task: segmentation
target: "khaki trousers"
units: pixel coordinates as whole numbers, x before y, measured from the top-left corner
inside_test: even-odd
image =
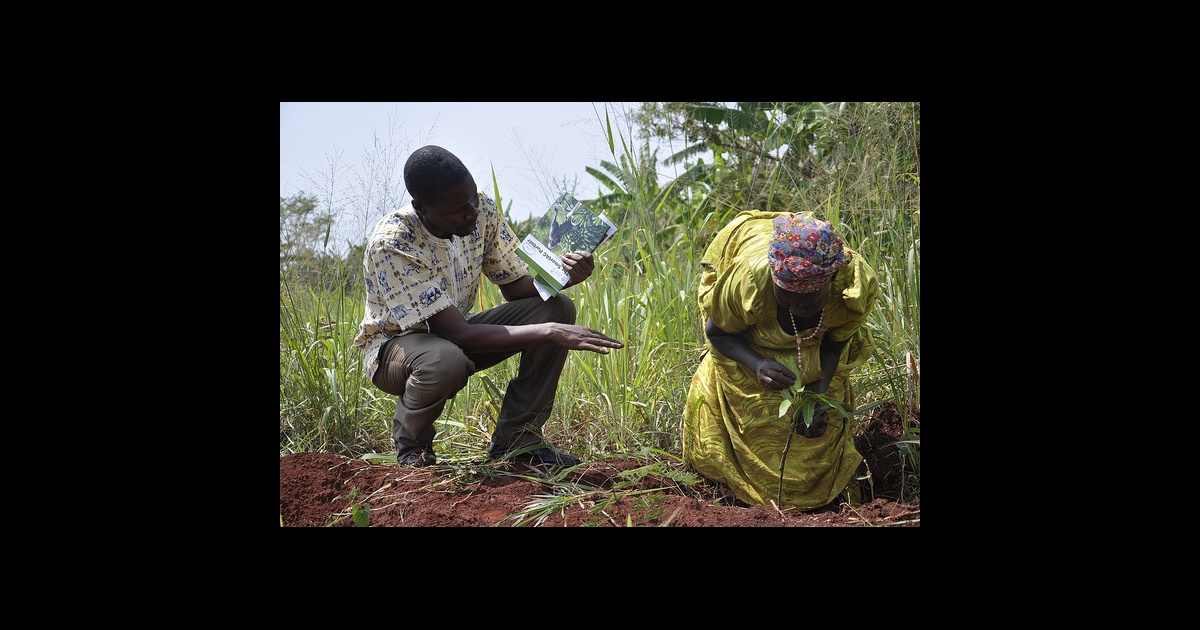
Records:
[[[390,339],[381,347],[380,365],[372,380],[381,391],[398,396],[392,434],[396,447],[431,447],[436,434],[435,421],[441,414],[448,400],[466,385],[470,375],[493,366],[518,352],[465,352],[457,345],[435,334],[416,332]],[[542,428],[549,418],[568,351],[552,343],[545,343],[522,350],[517,376],[508,384],[491,439],[500,452],[543,443]],[[538,296],[509,302],[466,317],[473,324],[522,325],[552,322],[575,323],[576,309],[571,299],[561,293],[545,301]]]

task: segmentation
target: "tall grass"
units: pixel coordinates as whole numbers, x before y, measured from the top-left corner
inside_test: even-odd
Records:
[[[742,193],[731,193],[729,183],[710,180],[708,189],[652,208],[639,207],[638,195],[623,208],[616,238],[596,251],[597,269],[590,280],[565,292],[576,302],[579,322],[622,340],[627,347],[605,354],[570,352],[546,434],[558,446],[584,455],[681,451],[679,432],[685,396],[704,343],[695,296],[701,254],[709,239],[737,210],[748,206]],[[795,210],[811,210],[833,222],[849,246],[862,254],[877,271],[881,296],[866,325],[877,345],[873,357],[853,378],[859,408],[881,401],[894,402],[903,415],[919,410],[919,378],[910,373],[909,358],[920,369],[920,230],[919,175],[907,172],[913,156],[894,117],[906,115],[906,111],[881,107],[856,111],[880,118],[853,121],[881,132],[864,142],[864,156],[851,156],[839,170],[806,180],[793,173],[771,173],[771,198]],[[373,453],[394,453],[390,432],[396,399],[376,389],[361,370],[361,353],[352,345],[363,311],[365,288],[319,289],[299,285],[281,269],[280,288],[280,454],[321,450],[355,457]],[[471,377],[437,422],[439,457],[479,457],[486,448],[504,390],[517,369],[516,357]],[[498,304],[503,297],[493,284],[482,282],[476,311]],[[903,450],[919,476],[919,428],[913,426]],[[498,183],[493,196],[501,200]]]
[[[315,451],[354,453],[391,448],[390,429],[382,420],[394,402],[365,379],[361,369],[361,355],[352,344],[358,330],[350,318],[355,309],[362,309],[362,301],[355,302],[341,290],[322,295],[308,288],[296,286],[286,278],[280,278],[280,453]]]

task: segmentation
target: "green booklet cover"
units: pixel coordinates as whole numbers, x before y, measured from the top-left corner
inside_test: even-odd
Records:
[[[559,292],[569,280],[569,275],[561,263],[561,257],[567,253],[582,250],[592,252],[616,233],[616,226],[602,213],[597,215],[568,193],[562,193],[543,216],[534,222],[532,229],[519,246],[517,254],[526,262],[544,300]]]

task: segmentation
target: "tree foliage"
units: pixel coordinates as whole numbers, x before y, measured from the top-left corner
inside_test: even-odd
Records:
[[[280,197],[280,259],[281,271],[287,270],[312,258],[326,246],[335,218],[332,213],[318,210],[318,197],[301,193],[287,198]]]
[[[301,193],[285,198],[280,196],[280,270],[281,280],[295,281],[299,286],[312,286],[319,285],[329,289],[337,287],[352,288],[361,276],[361,264],[362,246],[351,248],[350,253],[344,259],[329,250],[328,245],[335,217],[332,213],[319,211],[317,196]]]

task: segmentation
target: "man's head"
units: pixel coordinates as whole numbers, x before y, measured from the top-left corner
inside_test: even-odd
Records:
[[[456,187],[466,180],[470,180],[474,189],[474,181],[472,175],[459,158],[444,148],[433,145],[427,145],[416,150],[409,157],[404,166],[404,179],[407,190],[412,198],[427,203],[436,202],[438,197],[448,189]]]
[[[448,238],[452,235],[467,236],[475,229],[480,202],[473,177],[459,158],[442,147],[429,144],[414,151],[405,163],[404,172],[405,185],[412,199],[413,208],[431,233],[441,238]]]

